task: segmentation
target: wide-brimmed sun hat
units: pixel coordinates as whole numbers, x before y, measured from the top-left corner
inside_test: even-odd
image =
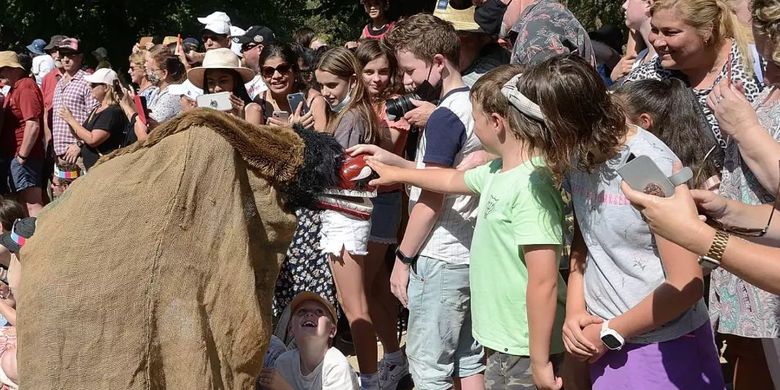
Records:
[[[229,48],[220,48],[207,51],[203,61],[202,66],[194,68],[188,71],[187,78],[192,84],[199,88],[204,89],[203,83],[206,70],[211,69],[217,69],[234,70],[240,75],[244,83],[251,81],[255,76],[255,72],[248,68],[241,66],[240,59]]]

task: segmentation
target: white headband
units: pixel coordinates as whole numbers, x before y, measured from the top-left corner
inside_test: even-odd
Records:
[[[517,83],[522,73],[516,75],[506,83],[505,83],[501,89],[502,94],[507,98],[512,105],[521,112],[539,121],[544,121],[545,117],[538,105],[530,100],[517,89]]]

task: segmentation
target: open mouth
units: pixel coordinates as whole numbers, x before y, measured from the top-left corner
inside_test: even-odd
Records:
[[[317,326],[317,325],[314,321],[308,320],[301,323],[301,327],[308,328],[306,327],[312,328],[316,328]]]

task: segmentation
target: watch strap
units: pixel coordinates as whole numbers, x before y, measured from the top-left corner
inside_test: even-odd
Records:
[[[709,249],[705,256],[711,260],[719,265],[725,251],[730,235],[722,230],[717,230],[714,237]]]
[[[395,252],[395,254],[396,258],[406,265],[410,265],[414,263],[417,259],[417,255],[413,257],[406,256],[400,249],[401,248],[397,248]]]

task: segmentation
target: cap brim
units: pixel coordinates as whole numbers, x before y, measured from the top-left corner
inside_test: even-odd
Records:
[[[0,245],[1,245],[8,249],[10,252],[15,254],[18,253],[21,248],[18,244],[11,239],[11,232],[7,232],[0,235]]]
[[[330,315],[333,322],[336,323],[338,319],[338,317],[335,307],[323,298],[319,294],[307,291],[299,293],[295,296],[290,304],[291,310],[291,315],[294,314],[297,307],[304,302],[309,301],[314,301],[319,303],[326,307]]]

